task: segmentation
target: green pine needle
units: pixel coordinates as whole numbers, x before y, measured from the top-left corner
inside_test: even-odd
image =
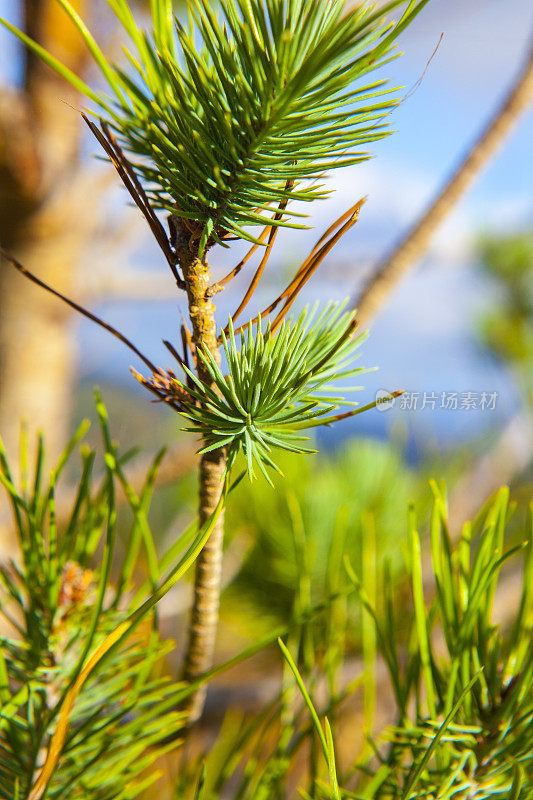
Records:
[[[193,424],[185,429],[202,436],[204,444],[201,452],[227,446],[229,466],[233,464],[240,450],[245,453],[250,478],[255,477],[254,463],[269,480],[266,466],[279,471],[271,456],[272,450],[279,449],[302,453],[314,452],[301,443],[307,440],[297,432],[330,419],[327,415],[345,402],[342,398],[329,394],[337,380],[368,370],[351,366],[358,348],[367,334],[352,338],[355,325],[353,313],[342,313],[346,303],[327,305],[315,320],[316,307],[310,311],[306,308],[297,320],[285,322],[276,334],[271,333],[270,322],[263,331],[260,319],[254,331],[251,324],[241,335],[241,348],[237,347],[231,322],[229,326],[229,340],[222,338],[229,372],[226,376],[208,351],[197,351],[213,383],[213,388],[206,387],[191,371],[186,370],[195,387],[188,390],[197,404],[184,407],[182,412]]]
[[[32,40],[4,20],[0,21],[61,76],[94,102],[132,158],[134,169],[145,185],[153,205],[191,221],[200,238],[211,243],[228,233],[253,240],[246,227],[264,225],[269,209],[289,200],[311,201],[326,197],[329,192],[315,183],[325,172],[369,159],[365,146],[387,135],[386,117],[399,100],[394,90],[384,88],[386,80],[365,77],[391,59],[396,38],[429,1],[392,0],[376,11],[365,1],[346,12],[344,0],[225,0],[217,14],[208,0],[189,0],[189,23],[173,18],[171,0],[151,0],[152,29],[148,34],[136,23],[126,0],[107,0],[128,38],[127,69],[109,61],[68,0],[56,0],[73,21],[104,78],[108,91],[95,91]],[[285,210],[273,224],[297,226],[290,211]],[[402,6],[406,9],[396,24],[387,22],[388,13]]]

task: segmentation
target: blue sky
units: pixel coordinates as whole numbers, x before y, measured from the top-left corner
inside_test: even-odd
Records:
[[[404,55],[387,68],[393,83],[414,88],[442,34],[442,41],[421,83],[393,115],[394,135],[374,145],[374,160],[336,174],[331,181],[336,194],[316,207],[309,221],[319,229],[364,194],[369,198],[357,226],[352,230],[309,291],[309,297],[342,297],[354,290],[373,264],[415,219],[495,109],[522,64],[533,29],[533,9],[530,0],[432,0],[400,42]],[[378,375],[367,378],[365,400],[376,388],[401,386],[416,391],[499,391],[500,402],[497,414],[414,414],[410,423],[427,434],[450,442],[495,426],[496,420],[511,414],[517,399],[508,375],[480,351],[472,334],[473,321],[490,297],[490,289],[475,270],[473,245],[481,232],[515,230],[533,223],[533,113],[528,114],[489,168],[439,232],[424,264],[407,280],[373,326],[364,353],[364,362],[381,366]],[[106,304],[105,313],[162,360],[161,335],[174,338],[178,311],[174,299],[162,306]],[[127,379],[128,355],[96,329],[83,324],[79,328],[84,378],[93,380],[117,371]],[[283,231],[273,264],[288,266],[304,255],[317,233]],[[12,39],[0,34],[0,74],[9,80],[17,76],[18,58]],[[156,252],[147,244],[142,256],[143,266],[161,267]],[[0,13],[13,20],[17,17],[17,2],[0,0]],[[383,432],[390,419],[384,413],[363,425]],[[273,272],[262,297],[274,291],[279,275]],[[229,313],[230,305],[222,299],[221,316]],[[337,434],[343,436],[354,430],[355,423]],[[169,279],[169,297],[174,297]],[[226,254],[220,260],[226,266]]]

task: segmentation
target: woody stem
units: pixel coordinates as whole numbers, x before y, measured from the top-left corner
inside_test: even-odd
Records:
[[[184,677],[187,682],[193,682],[212,666],[216,638],[221,580],[224,516],[222,511],[209,539],[196,562],[194,594],[189,630],[189,638],[184,665]],[[175,245],[186,286],[194,346],[208,349],[219,364],[220,358],[214,314],[215,308],[207,292],[210,282],[209,266],[205,257],[199,258],[197,245],[192,242],[188,233],[177,224]],[[199,521],[200,527],[211,516],[219,501],[223,487],[223,478],[226,465],[226,454],[223,448],[202,455],[199,464]],[[189,725],[201,716],[205,701],[205,689],[201,688],[189,699],[187,710]],[[199,378],[207,385],[211,387],[212,381],[199,358],[197,368]]]

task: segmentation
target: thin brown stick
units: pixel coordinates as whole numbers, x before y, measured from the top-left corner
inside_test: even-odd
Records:
[[[147,195],[134,170],[124,154],[115,137],[112,133],[109,126],[104,120],[100,120],[101,129],[106,139],[116,155],[116,158],[123,167],[135,188],[150,219],[154,227],[159,233],[158,240],[160,236],[164,244],[168,245],[168,239],[162,225],[158,219],[149,202]],[[172,255],[169,247],[168,254]]]
[[[0,255],[21,273],[25,277],[38,286],[56,297],[73,309],[106,330],[122,342],[131,350],[149,367],[152,372],[156,372],[157,368],[147,357],[143,355],[131,341],[118,330],[88,310],[51,287],[32,273],[0,246]]]
[[[372,276],[353,301],[353,307],[358,309],[358,316],[363,325],[379,311],[398,284],[425,252],[434,233],[442,221],[451,211],[494,155],[517,123],[520,116],[527,110],[533,96],[533,43],[526,63],[504,101],[455,171],[423,215],[394,249],[377,266]]]
[[[169,351],[180,365],[181,367],[185,364],[184,360],[181,355],[177,352],[176,348],[167,340],[162,340],[164,345]]]
[[[187,353],[188,351],[192,358],[195,365],[196,365],[196,350],[195,345],[193,341],[191,333],[184,320],[180,328],[183,347],[184,347],[184,355],[188,364]]]
[[[358,201],[329,226],[315,244],[308,257],[308,260],[314,255],[322,244],[338,227],[348,220],[356,215],[356,220],[367,199],[366,195]]]
[[[259,265],[238,307],[232,316],[232,319],[236,319],[242,312],[250,300],[258,285],[270,256],[274,242],[278,232],[277,228],[271,228],[269,234],[267,246]]]
[[[304,275],[307,281],[333,247],[357,221],[362,207],[367,199],[363,198],[345,212],[331,225],[328,228],[315,244],[307,257],[298,270],[290,284],[271,306],[270,311],[292,292],[293,288],[298,284]],[[331,237],[328,242],[328,237]]]
[[[299,293],[326,256],[333,248],[336,244],[357,222],[361,208],[365,201],[363,198],[359,203],[354,206],[351,215],[338,231],[316,252],[313,258],[307,265],[306,269],[299,277],[294,280],[292,284],[285,293],[287,299],[283,307],[278,314],[273,323],[271,329],[273,333],[279,328],[289,310],[295,301]],[[342,218],[346,218],[345,214]]]

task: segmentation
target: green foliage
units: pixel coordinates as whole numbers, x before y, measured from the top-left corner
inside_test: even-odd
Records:
[[[42,468],[44,454],[41,440],[38,451],[36,469],[31,479],[24,473],[18,491],[2,450],[0,479],[11,497],[22,558],[2,567],[2,613],[12,624],[16,638],[2,638],[2,715],[0,767],[0,797],[12,800],[17,789],[21,798],[26,796],[42,763],[43,749],[56,727],[60,706],[66,691],[78,675],[87,656],[125,616],[120,608],[121,592],[103,602],[116,524],[114,487],[109,475],[92,497],[94,453],[82,448],[82,475],[71,513],[60,534],[55,515],[55,488],[67,458],[63,456],[48,483],[43,481]],[[76,704],[62,758],[47,791],[50,798],[135,798],[158,775],[148,767],[169,747],[161,743],[167,732],[180,726],[182,715],[175,710],[178,685],[157,674],[157,669],[173,645],[160,640],[152,619],[147,629],[109,655],[105,670],[93,672]],[[135,516],[129,544],[135,549],[139,536],[140,514]],[[92,571],[95,553],[103,546],[106,554],[98,574]],[[86,430],[84,425],[70,445],[70,451]],[[154,474],[148,478],[145,494],[150,495]],[[125,567],[123,587],[128,587]]]
[[[418,797],[446,800],[529,798],[533,796],[533,536],[531,511],[528,516],[524,542],[514,547],[505,548],[505,530],[512,511],[507,488],[501,489],[472,522],[465,523],[459,540],[454,546],[450,536],[444,494],[433,484],[434,502],[430,530],[431,553],[437,593],[427,608],[422,586],[420,542],[413,511],[409,514],[410,568],[414,606],[414,621],[406,660],[396,635],[398,627],[391,587],[384,584],[382,590],[387,600],[388,615],[381,620],[365,594],[362,582],[352,575],[363,605],[376,623],[380,651],[388,667],[399,712],[399,724],[389,733],[390,747],[364,797],[403,800]],[[521,597],[508,632],[504,636],[491,617],[501,570],[521,551],[525,552]],[[410,706],[416,702],[416,714],[412,720]]]
[[[379,79],[364,83],[360,81],[390,58],[395,40],[429,0],[393,0],[376,9],[363,2],[347,13],[342,0],[226,0],[217,15],[208,0],[191,0],[187,25],[172,16],[172,0],[151,0],[152,30],[148,35],[136,22],[126,0],[106,0],[131,43],[126,51],[130,72],[109,61],[68,0],[56,0],[75,23],[107,85],[108,93],[94,91],[50,54],[3,19],[2,23],[97,106],[134,158],[134,169],[144,182],[155,206],[192,221],[198,235],[216,241],[229,233],[251,239],[244,227],[265,224],[265,213],[272,205],[281,204],[284,210],[288,200],[314,201],[329,194],[323,185],[316,184],[326,171],[367,159],[363,147],[386,134],[385,117],[397,102]],[[391,10],[407,6],[394,26],[383,22]],[[288,224],[283,217],[269,224]]]
[[[325,577],[310,562],[294,493],[285,492],[292,522],[293,572],[293,607],[284,623],[287,639],[283,647],[286,665],[280,691],[259,715],[231,715],[209,753],[182,763],[174,795],[181,800],[286,800],[293,797],[295,780],[301,785],[300,797],[318,800],[416,800],[478,800],[533,797],[533,524],[529,515],[524,542],[506,550],[505,533],[512,511],[505,488],[465,525],[456,544],[449,532],[444,494],[435,486],[430,528],[431,562],[437,591],[431,603],[425,600],[420,541],[413,510],[408,517],[406,554],[413,598],[412,615],[404,607],[398,573],[380,562],[378,483],[364,497],[357,576],[348,558],[347,529],[338,523],[324,560]],[[47,788],[48,798],[138,798],[158,774],[153,762],[176,744],[175,735],[184,722],[178,706],[192,689],[165,678],[164,660],[172,645],[160,640],[154,607],[174,575],[184,574],[178,556],[185,548],[189,565],[201,544],[193,526],[158,559],[146,520],[159,456],[138,495],[125,477],[124,463],[110,437],[105,410],[99,401],[107,468],[99,482],[91,477],[96,456],[83,447],[79,488],[66,519],[56,520],[56,487],[70,454],[86,430],[83,425],[47,482],[42,479],[43,447],[39,446],[35,471],[29,476],[23,440],[20,488],[16,486],[2,451],[0,480],[10,496],[22,557],[2,568],[2,614],[13,627],[14,636],[3,636],[0,663],[0,797],[26,798],[60,725],[65,696],[110,632],[127,621],[126,632],[91,669],[75,701],[62,751]],[[365,698],[362,714],[367,735],[375,726],[374,709],[380,702],[373,673],[377,657],[387,667],[397,710],[397,724],[380,735],[357,754],[335,753],[342,729],[342,708],[363,686]],[[522,593],[506,633],[501,633],[491,617],[500,575],[511,574],[512,559],[524,552]],[[110,583],[116,525],[116,481],[124,488],[133,519],[115,582]],[[365,613],[361,639],[363,666],[348,682],[345,671],[356,615],[350,596],[355,594]],[[215,671],[213,675],[275,642],[279,628]],[[397,469],[386,459],[376,473],[388,482]],[[148,579],[139,586],[136,576],[144,561],[148,569]],[[99,571],[93,571],[95,555],[103,554]],[[354,451],[353,461],[366,464]]]
[[[524,543],[506,550],[505,535],[511,512],[507,490],[501,490],[454,542],[449,531],[445,497],[435,485],[429,535],[436,596],[427,604],[420,538],[413,508],[408,515],[407,569],[413,599],[410,612],[395,564],[377,561],[390,539],[400,540],[398,507],[412,486],[393,459],[347,461],[346,476],[322,473],[320,484],[300,477],[277,500],[281,526],[268,519],[268,559],[257,546],[239,576],[255,573],[257,585],[284,585],[291,602],[283,608],[283,626],[187,687],[161,676],[169,646],[158,635],[156,604],[186,572],[208,540],[230,490],[228,469],[215,511],[199,531],[195,523],[159,558],[148,524],[148,510],[160,454],[138,494],[125,477],[124,462],[110,436],[105,408],[97,399],[104,444],[104,473],[98,487],[91,477],[95,456],[83,448],[80,484],[65,523],[56,519],[56,483],[85,429],[83,425],[46,484],[41,442],[31,480],[24,442],[19,487],[0,449],[0,479],[10,498],[21,556],[0,569],[3,614],[13,632],[3,637],[0,658],[0,796],[9,800],[47,797],[104,800],[136,798],[158,777],[153,763],[175,745],[184,722],[180,705],[200,684],[285,635],[280,689],[263,713],[227,722],[210,754],[187,755],[175,781],[178,800],[287,800],[298,790],[303,800],[530,800],[533,796],[533,547],[531,514]],[[129,38],[129,72],[109,62],[68,0],[56,0],[74,22],[107,83],[106,93],[97,93],[20,31],[3,22],[31,49],[96,104],[110,126],[94,130],[150,224],[180,288],[192,289],[184,252],[207,273],[207,264],[195,258],[208,246],[235,237],[254,238],[245,228],[267,222],[268,246],[236,315],[246,306],[262,274],[279,224],[295,225],[288,201],[321,199],[327,192],[316,183],[328,170],[366,159],[362,146],[384,135],[384,118],[395,102],[378,79],[363,86],[358,80],[387,61],[396,38],[429,0],[391,0],[374,9],[364,2],[345,14],[342,0],[226,0],[218,17],[206,0],[191,0],[188,25],[173,19],[171,0],[151,0],[151,33],[139,28],[126,0],[106,0]],[[337,380],[358,373],[351,363],[361,339],[352,340],[355,320],[339,306],[329,304],[316,321],[307,313],[278,327],[303,284],[357,217],[356,205],[327,230],[290,285],[268,309],[286,301],[272,327],[245,325],[238,350],[232,320],[221,337],[229,369],[226,376],[197,336],[191,351],[213,384],[205,386],[170,344],[188,379],[183,383],[156,367],[116,330],[101,322],[143,359],[154,375],[143,383],[190,420],[189,429],[203,438],[203,452],[226,447],[230,469],[241,454],[250,476],[275,466],[271,451],[306,452],[299,432],[361,412],[359,408],[332,415],[345,402],[334,393]],[[509,309],[518,309],[522,335],[531,321],[530,250],[522,245],[502,253],[489,251],[488,264],[508,288]],[[500,574],[521,551],[525,552],[521,598],[509,630],[500,631],[492,617]],[[362,688],[364,695],[358,727],[365,732],[359,751],[340,755],[342,706]],[[396,725],[376,734],[377,668],[387,672],[395,703]],[[132,516],[120,566],[115,559],[117,485],[122,486]],[[143,181],[153,206],[175,215],[169,240],[137,180]],[[248,256],[217,285],[206,290],[205,300],[243,267]],[[133,160],[132,170],[109,131],[111,127]],[[388,12],[404,7],[398,23],[386,26]],[[530,347],[524,335],[524,348],[511,356],[524,362]],[[45,286],[14,260],[6,256],[23,274]],[[362,659],[349,663],[358,646]]]
[[[398,546],[404,535],[404,510],[410,500],[415,499],[419,505],[427,505],[425,480],[405,464],[399,448],[376,440],[358,438],[351,440],[334,452],[307,459],[287,453],[279,462],[284,478],[275,478],[274,492],[265,482],[241,483],[227,510],[229,537],[236,536],[242,550],[248,548],[242,567],[224,595],[224,611],[245,635],[252,624],[254,633],[289,621],[296,605],[305,601],[304,583],[310,586],[309,603],[323,602],[345,580],[342,557],[345,553],[358,571],[364,567],[365,519],[371,515],[376,549],[382,559],[390,559],[392,572],[397,574],[402,566],[401,550]],[[352,622],[349,633],[350,642],[361,642],[361,619],[352,604]],[[315,636],[321,637],[324,631],[320,627]],[[242,608],[250,609],[248,614],[242,615]]]
[[[20,488],[16,488],[4,451],[0,445],[0,480],[10,499],[21,556],[0,568],[2,615],[14,632],[0,640],[0,798],[26,798],[64,721],[69,724],[66,739],[60,743],[60,757],[48,782],[47,797],[107,800],[136,798],[159,776],[152,764],[176,744],[176,733],[183,724],[184,713],[176,709],[191,690],[160,673],[165,657],[175,644],[160,640],[154,610],[157,601],[185,573],[210,534],[210,525],[198,532],[194,523],[159,561],[147,522],[147,513],[161,453],[157,456],[139,496],[125,478],[122,459],[110,437],[105,407],[97,400],[104,441],[106,470],[98,488],[92,474],[96,455],[83,446],[81,476],[68,518],[59,524],[56,515],[56,486],[71,454],[89,426],[84,422],[60,459],[48,482],[43,479],[44,447],[39,439],[34,472],[29,476],[26,440],[22,439]],[[115,587],[110,583],[117,524],[115,482],[122,486],[133,514]],[[142,555],[148,566],[148,577],[132,596],[134,574],[138,571]],[[65,718],[66,697],[78,683],[72,714]],[[93,571],[94,559],[100,559],[99,570]],[[105,646],[111,637],[114,646]]]
[[[254,717],[230,714],[210,752],[186,763],[177,783],[175,800],[286,800],[297,796],[319,800],[488,800],[529,800],[533,795],[533,534],[531,514],[527,521],[524,544],[505,549],[505,530],[512,511],[504,488],[463,529],[459,541],[451,542],[444,495],[433,485],[434,501],[430,526],[431,562],[436,589],[432,603],[424,600],[420,541],[412,508],[409,512],[407,529],[409,570],[413,605],[412,613],[398,603],[399,587],[385,568],[373,590],[366,568],[358,578],[347,559],[346,569],[376,637],[375,655],[386,668],[395,697],[398,722],[368,742],[371,748],[342,759],[332,743],[350,744],[343,730],[342,708],[364,685],[366,694],[376,692],[376,686],[362,671],[348,683],[339,668],[346,657],[343,651],[326,688],[321,680],[324,658],[322,648],[328,653],[342,641],[343,623],[310,650],[306,624],[281,647],[289,670],[284,673],[282,689],[265,711]],[[521,595],[504,632],[492,620],[494,600],[501,574],[505,576],[520,553],[524,553]],[[372,650],[371,646],[364,659],[367,667]]]
[[[187,389],[198,404],[185,406],[181,412],[194,423],[187,430],[202,436],[203,446],[200,453],[226,446],[230,469],[241,449],[245,454],[250,478],[254,477],[254,462],[270,482],[266,467],[278,469],[270,454],[274,448],[301,453],[312,452],[301,444],[302,438],[297,431],[331,423],[335,418],[325,416],[337,409],[344,400],[328,394],[336,381],[366,371],[351,366],[357,349],[366,336],[352,337],[354,326],[354,313],[342,314],[344,304],[328,304],[314,322],[315,309],[309,313],[306,308],[295,322],[285,322],[274,336],[269,322],[264,333],[260,318],[254,332],[251,323],[241,334],[241,348],[237,347],[230,318],[228,343],[223,333],[223,342],[229,373],[224,374],[209,351],[197,351],[215,387],[209,388],[188,369],[187,373],[195,387]]]
[[[499,290],[497,304],[483,315],[479,327],[482,341],[494,354],[508,362],[522,373],[530,373],[533,356],[533,292],[532,288],[533,268],[533,236],[526,234],[486,239],[480,246],[479,261],[482,268],[498,286]]]

